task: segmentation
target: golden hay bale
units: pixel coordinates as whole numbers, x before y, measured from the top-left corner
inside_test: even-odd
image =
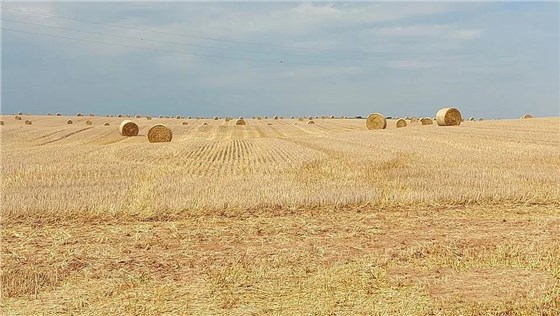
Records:
[[[319,116],[315,116],[315,119],[319,119]]]
[[[230,117],[226,117],[225,120],[225,122],[228,122],[232,119]]]
[[[181,116],[180,115],[176,115],[175,118],[177,119],[181,119]]]
[[[321,119],[326,119],[326,116],[321,116]]]
[[[141,118],[141,115],[137,114],[136,116],[135,114],[135,118]]]
[[[335,117],[336,116],[332,115],[331,114],[330,119],[335,119]]]
[[[257,120],[261,120],[261,117],[259,116],[258,115]]]
[[[244,119],[243,118],[239,118],[235,123],[235,125],[246,125],[246,123]]]
[[[106,122],[105,124],[104,122],[104,126],[110,126],[110,123]]]
[[[422,125],[432,125],[433,123],[432,119],[427,117],[423,118],[420,120]]]
[[[17,115],[23,115],[23,112],[18,112]]]
[[[62,116],[62,114],[58,112],[57,111],[56,116]]]
[[[92,125],[93,124],[92,121],[88,120],[84,123],[86,123],[86,125]]]
[[[73,122],[73,121],[69,119],[68,121],[67,119],[67,124],[72,124]]]
[[[15,120],[22,120],[22,117],[18,115],[16,115],[15,118]]]
[[[300,121],[304,121],[304,119],[305,118],[301,117],[297,119]]]
[[[26,120],[25,123],[25,125],[32,125],[32,121],[28,120]]]
[[[146,116],[147,121],[148,120],[152,120],[152,117],[150,116]]]
[[[183,120],[182,125],[188,125],[188,122],[184,121]]]
[[[161,115],[157,116],[160,118],[163,118],[163,116]]]
[[[119,130],[121,135],[126,136],[137,136],[139,131],[139,128],[137,124],[130,120],[124,120],[120,123]]]
[[[124,115],[128,118],[132,117],[129,115],[131,114],[129,114]]]
[[[522,116],[521,119],[528,119],[533,118],[533,116],[529,114],[526,114]]]
[[[264,116],[264,119],[268,119],[268,116]]]
[[[311,125],[316,123],[312,120],[310,120],[306,122],[308,123],[306,124]]]
[[[296,117],[292,116],[291,115],[290,119],[294,119]]]
[[[89,113],[90,118],[91,117],[94,117],[95,116],[94,113]]]
[[[396,123],[396,127],[399,128],[408,126],[407,125],[407,123],[405,119],[398,119]]]
[[[214,120],[219,120],[219,118],[217,117],[213,117]]]
[[[187,119],[192,119],[192,117],[190,116],[188,116]]]
[[[152,126],[149,130],[147,136],[150,143],[166,142],[170,142],[172,139],[173,134],[172,133],[171,129],[170,129],[164,125],[160,124],[159,124]]]
[[[387,121],[383,115],[378,113],[374,113],[369,115],[366,121],[366,126],[369,130],[378,129],[385,129],[387,125]]]
[[[458,126],[462,122],[462,118],[461,114],[459,110],[455,108],[442,108],[437,112],[436,117],[437,124],[440,126]]]
[[[475,118],[473,117],[471,117],[467,120],[470,121],[475,121]]]
[[[310,116],[309,115],[308,120],[312,120],[313,118],[314,117]]]
[[[273,118],[274,120],[278,120],[280,118],[278,116],[274,116]]]
[[[120,117],[118,118],[123,117],[123,115],[119,113],[118,115],[117,113],[117,117]]]
[[[78,113],[75,115],[79,117],[83,116],[83,114],[78,112]]]
[[[0,121],[0,126],[3,125],[4,125],[4,121]]]
[[[416,123],[420,120],[418,118],[414,117],[413,117],[410,119],[411,123]]]

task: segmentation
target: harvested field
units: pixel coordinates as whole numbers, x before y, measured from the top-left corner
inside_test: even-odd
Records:
[[[296,119],[275,120],[272,126],[266,120],[246,119],[247,125],[237,125],[221,120],[161,118],[153,119],[173,130],[173,142],[152,144],[146,139],[153,122],[138,119],[138,137],[124,137],[119,132],[120,117],[73,117],[74,124],[66,124],[67,117],[29,116],[34,125],[28,126],[10,116],[1,116],[2,166],[2,310],[5,315],[64,314],[96,315],[105,314],[403,314],[557,314],[560,310],[560,117],[467,122],[452,128],[435,125],[410,124],[407,128],[397,128],[397,120],[387,120],[386,128],[369,132],[364,119],[327,119],[308,126]]]

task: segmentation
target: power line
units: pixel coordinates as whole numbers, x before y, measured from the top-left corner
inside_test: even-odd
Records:
[[[141,49],[148,50],[171,53],[176,54],[196,56],[201,57],[205,57],[223,59],[230,59],[234,60],[247,61],[267,63],[276,63],[279,61],[270,60],[256,59],[240,58],[228,56],[193,53],[189,52],[172,50],[138,46],[106,42],[102,41],[94,40],[89,40],[57,35],[18,30],[7,28],[2,27],[2,30],[6,31],[36,35],[54,38],[78,41],[83,42],[101,44],[105,45]],[[323,66],[319,64],[294,63],[292,62],[282,62],[283,65],[314,66]]]
[[[118,24],[79,19],[63,16],[16,9],[10,8],[2,8],[4,10],[28,14],[61,19],[97,25],[102,25],[119,28],[130,30],[137,30],[183,37],[200,39],[204,40],[242,44],[260,46],[265,46],[275,48],[287,49],[320,51],[342,53],[365,54],[369,55],[374,54],[386,54],[380,52],[345,50],[341,50],[317,48],[310,49],[293,46],[285,46],[263,43],[246,41],[232,40],[228,39],[198,36],[187,34],[156,30],[145,28],[126,26]]]
[[[39,27],[44,27],[80,33],[96,35],[108,36],[126,39],[139,40],[139,41],[150,42],[183,46],[187,46],[197,48],[201,48],[218,49],[222,50],[226,49],[223,47],[194,44],[160,40],[137,37],[123,36],[123,35],[100,32],[91,31],[87,31],[64,27],[33,23],[21,21],[2,18],[1,20],[7,22],[20,24]],[[270,52],[259,51],[236,48],[228,48],[228,50],[253,53],[264,54],[270,54]],[[283,56],[288,55],[307,57],[314,57],[311,55],[304,54],[286,53],[282,53]],[[327,58],[335,58],[332,56],[327,56]]]

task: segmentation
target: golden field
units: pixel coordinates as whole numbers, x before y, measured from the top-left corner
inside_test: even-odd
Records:
[[[117,128],[123,118],[89,117],[23,116],[21,122],[7,115],[1,117],[2,155],[2,313],[7,315],[66,314],[93,315],[122,314],[227,314],[408,315],[505,314],[560,314],[560,118],[545,118],[465,122],[455,128],[411,123],[405,128],[395,128],[395,120],[389,120],[387,130],[367,130],[363,119],[315,119],[314,126],[294,119],[247,119],[247,126],[235,126],[235,121],[131,118],[141,127],[139,137],[122,137]],[[149,143],[146,134],[151,124],[164,123],[173,131],[172,143]]]

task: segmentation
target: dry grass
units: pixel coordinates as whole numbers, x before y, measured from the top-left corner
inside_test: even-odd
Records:
[[[277,120],[271,127],[266,121],[250,120],[246,126],[233,126],[221,121],[192,120],[188,126],[180,126],[175,119],[157,119],[173,129],[173,142],[154,147],[142,137],[122,137],[116,127],[102,128],[103,121],[117,127],[120,118],[91,118],[93,126],[67,125],[59,117],[37,116],[29,127],[3,116],[2,136],[2,312],[7,315],[62,314],[96,315],[105,314],[359,314],[411,315],[416,314],[503,314],[507,315],[558,314],[560,306],[560,124],[560,118],[471,122],[454,128],[415,125],[399,130],[394,123],[372,135],[364,126],[364,120],[325,120],[315,126],[293,125],[298,119]],[[138,122],[139,135],[147,135],[151,121]]]

